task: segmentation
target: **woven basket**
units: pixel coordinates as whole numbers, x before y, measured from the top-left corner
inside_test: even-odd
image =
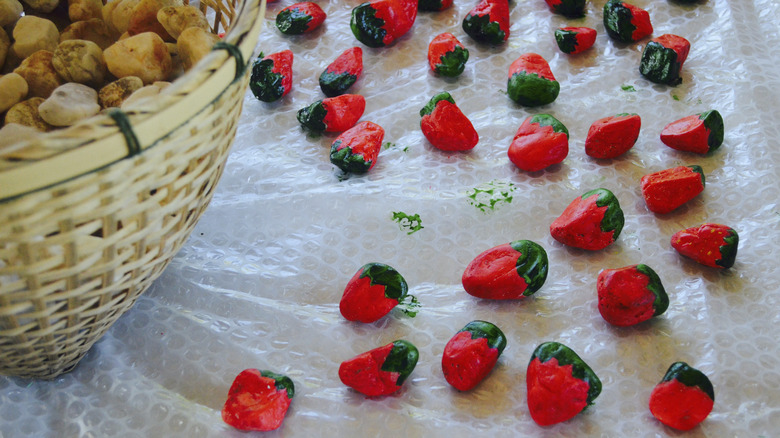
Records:
[[[200,6],[210,20],[214,33],[230,29],[215,49],[156,98],[138,103],[135,107],[95,117],[64,130],[52,132],[0,156],[0,374],[25,377],[52,378],[72,369],[93,345],[162,272],[189,235],[211,198],[233,141],[249,78],[248,65],[253,58],[264,16],[265,0],[200,0]]]

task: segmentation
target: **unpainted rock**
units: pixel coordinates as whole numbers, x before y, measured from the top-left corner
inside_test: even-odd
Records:
[[[129,76],[137,76],[146,84],[169,79],[172,69],[171,57],[165,44],[160,36],[152,32],[145,32],[117,42],[104,51],[104,58],[109,71],[118,78]]]
[[[20,65],[13,71],[25,79],[29,87],[28,96],[46,98],[58,87],[64,83],[62,79],[54,68],[52,62],[53,52],[41,50],[34,53],[22,61]]]
[[[100,0],[68,0],[68,14],[71,22],[84,21],[96,18],[102,20],[102,14],[103,2]]]
[[[0,77],[0,113],[4,112],[16,104],[20,102],[27,96],[28,90],[28,85],[24,78],[15,73],[10,73]]]
[[[59,39],[59,32],[55,24],[50,20],[30,15],[26,15],[18,20],[13,30],[13,36],[14,42],[11,49],[21,58],[25,58],[40,50],[46,50],[52,52],[56,49]]]
[[[98,97],[98,101],[102,108],[120,107],[125,100],[134,92],[142,88],[144,84],[140,78],[133,76],[127,76],[110,83],[99,90]]]
[[[38,111],[39,106],[45,99],[38,97],[34,97],[18,103],[11,107],[7,112],[5,118],[5,125],[14,123],[34,128],[39,131],[46,132],[53,130],[55,128],[43,120]]]
[[[166,88],[170,85],[171,82],[159,81],[143,87],[135,91],[125,100],[121,106],[122,109],[126,109],[130,106],[147,99],[155,98],[157,96]]]
[[[112,34],[105,22],[101,18],[90,19],[90,20],[74,22],[65,28],[60,34],[59,42],[70,40],[86,40],[91,41],[98,45],[103,51],[117,40]]]
[[[181,0],[140,0],[132,10],[130,19],[127,30],[130,35],[134,35],[146,32],[152,32],[156,33],[165,41],[176,41],[165,29],[161,23],[157,19],[158,12],[165,7],[182,5]]]
[[[30,8],[36,11],[45,13],[49,13],[53,11],[59,4],[59,0],[23,0]]]
[[[116,35],[120,35],[128,30],[129,25],[133,9],[141,0],[115,0],[107,3],[103,8],[103,19],[109,27]]]
[[[42,119],[51,125],[60,127],[73,125],[80,120],[90,117],[98,113],[101,109],[98,103],[98,93],[91,87],[73,82],[69,82],[57,88],[38,108],[39,113]]]
[[[179,37],[177,41],[178,55],[185,70],[189,69],[203,57],[210,52],[212,47],[219,39],[217,36],[210,32],[197,27],[191,27],[184,30]]]
[[[23,6],[18,0],[0,0],[0,27],[4,27],[11,28],[18,20],[22,16]]]
[[[62,78],[66,81],[89,85],[96,87],[102,85],[104,81],[106,73],[106,66],[103,56],[103,52],[98,45],[93,42],[85,40],[67,40],[60,43],[55,51],[52,59],[52,63],[55,69]]]
[[[160,9],[157,14],[157,19],[165,29],[174,39],[178,39],[181,33],[186,29],[190,27],[197,27],[207,31],[210,30],[209,24],[203,13],[197,8],[190,5],[184,6],[170,6]]]

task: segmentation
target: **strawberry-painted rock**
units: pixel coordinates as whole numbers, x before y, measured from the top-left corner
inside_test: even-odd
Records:
[[[641,190],[647,206],[650,211],[661,214],[668,213],[676,209],[697,196],[705,189],[705,178],[702,168],[696,164],[688,166],[679,166],[645,175],[641,179]]]
[[[508,156],[511,162],[522,170],[532,172],[542,170],[552,165],[560,163],[565,159],[569,152],[568,137],[568,131],[562,123],[549,114],[539,114],[526,118],[519,128],[508,150]]]
[[[739,238],[738,233],[732,228],[725,225],[713,223],[704,223],[704,224],[679,231],[671,237],[671,246],[680,254],[706,266],[721,269],[731,268],[735,262],[738,248]]]
[[[623,212],[615,195],[607,189],[601,188],[586,192],[581,196],[576,198],[550,226],[550,231],[553,238],[566,245],[587,250],[599,250],[608,246],[616,240],[622,230],[625,221]]]

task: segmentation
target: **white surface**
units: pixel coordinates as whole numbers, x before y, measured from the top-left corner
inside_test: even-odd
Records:
[[[654,436],[677,435],[654,419],[647,408],[648,395],[672,362],[682,359],[707,374],[715,387],[715,407],[708,420],[685,436],[773,436],[780,427],[780,350],[778,342],[780,275],[777,238],[780,227],[778,76],[780,5],[773,0],[709,0],[688,6],[660,0],[634,0],[649,11],[657,35],[674,32],[691,40],[692,50],[683,70],[683,84],[673,88],[652,84],[639,76],[638,65],[644,42],[623,46],[609,40],[600,21],[604,0],[589,2],[585,19],[571,20],[551,14],[542,0],[515,0],[511,5],[511,37],[496,49],[478,45],[461,31],[460,21],[475,2],[463,1],[441,13],[421,13],[410,33],[389,48],[369,49],[356,41],[349,30],[349,12],[359,2],[337,0],[320,3],[329,15],[322,29],[308,36],[284,37],[272,26],[276,11],[293,2],[270,3],[260,45],[265,54],[289,48],[295,53],[293,91],[278,103],[264,104],[247,95],[237,141],[214,199],[186,246],[156,283],[92,350],[74,371],[49,383],[0,377],[0,437],[153,436],[179,437],[256,436],[233,430],[221,421],[220,410],[233,377],[244,368],[270,369],[292,377],[297,393],[282,429],[266,436]],[[392,147],[383,150],[375,168],[367,175],[343,178],[327,158],[334,135],[305,136],[295,118],[297,110],[323,97],[316,82],[319,74],[344,48],[363,46],[365,70],[353,90],[367,97],[365,119],[381,124]],[[604,383],[593,407],[570,421],[548,428],[538,427],[528,415],[524,371],[535,345],[552,339],[568,345],[587,361]],[[517,239],[535,240],[547,250],[551,265],[547,282],[531,299],[498,303],[478,300],[463,292],[459,279],[467,263],[482,250]],[[645,262],[659,273],[672,302],[664,315],[633,328],[613,328],[602,320],[596,306],[595,280],[600,269]],[[348,323],[338,313],[338,300],[347,281],[362,264],[372,261],[386,262],[403,274],[424,308],[414,320],[395,312],[372,325]],[[564,247],[550,238],[548,226],[573,198],[596,187],[607,187],[618,196],[627,222],[617,242],[601,252],[586,252]],[[459,393],[446,384],[439,363],[446,340],[473,318],[493,321],[508,335],[508,346],[492,374],[471,393]],[[401,337],[420,349],[419,364],[398,395],[369,400],[343,386],[336,375],[339,362]],[[509,163],[505,152],[522,120],[534,113],[553,113],[571,132],[569,157],[560,165],[538,173],[523,173]],[[438,91],[447,89],[481,135],[479,145],[471,153],[449,154],[431,148],[419,130],[419,109]],[[736,228],[741,238],[736,266],[721,273],[682,258],[668,245],[673,232],[705,222],[721,222]],[[708,177],[705,192],[674,213],[661,216],[647,211],[638,186],[642,175],[680,164],[700,164]],[[531,110],[513,104],[505,94],[508,65],[522,53],[531,51],[545,56],[562,88],[556,102]],[[710,109],[719,109],[726,122],[725,144],[706,158],[675,151],[661,144],[658,133],[668,122]],[[595,162],[584,154],[584,136],[594,119],[630,111],[642,116],[642,130],[635,148],[623,158]],[[472,53],[464,75],[446,80],[430,73],[426,60],[427,42],[443,30],[453,32]],[[600,32],[593,49],[573,58],[559,52],[552,36],[555,27],[586,24]],[[468,195],[491,184],[512,188],[512,200],[484,213],[469,203]],[[391,220],[394,210],[420,215],[424,229],[409,235]]]

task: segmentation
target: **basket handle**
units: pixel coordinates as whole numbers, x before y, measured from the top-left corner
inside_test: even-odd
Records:
[[[129,119],[125,112],[117,108],[113,108],[106,113],[115,121],[118,128],[123,135],[124,136],[128,151],[128,157],[131,157],[140,153],[142,149],[133,129]]]
[[[212,51],[221,50],[225,50],[234,58],[236,66],[236,70],[235,75],[233,82],[237,81],[242,77],[245,72],[247,68],[247,64],[245,62],[244,57],[240,49],[236,45],[228,43],[223,41],[219,41],[212,46]]]

